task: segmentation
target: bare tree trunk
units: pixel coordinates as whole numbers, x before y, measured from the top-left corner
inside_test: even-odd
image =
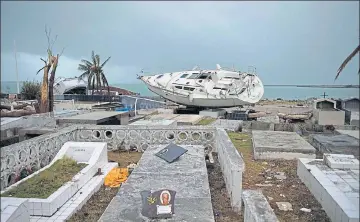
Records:
[[[48,64],[44,67],[44,73],[42,85],[41,90],[41,97],[40,112],[43,113],[48,112],[48,78],[48,73],[51,66],[52,65]]]
[[[49,101],[49,112],[53,112],[54,102],[54,95],[53,91],[56,69],[57,68],[59,55],[57,55],[56,59],[54,59],[50,76],[49,83],[49,97],[48,95]]]

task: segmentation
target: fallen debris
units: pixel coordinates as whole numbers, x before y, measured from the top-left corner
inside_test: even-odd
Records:
[[[293,209],[292,210],[292,205],[288,202],[276,202],[277,206],[278,206],[279,210],[286,211],[292,211]]]
[[[304,212],[311,212],[311,209],[303,208],[299,209]]]

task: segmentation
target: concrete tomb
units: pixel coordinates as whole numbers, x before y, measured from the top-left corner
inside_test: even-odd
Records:
[[[252,131],[253,139],[254,159],[294,159],[302,157],[305,158],[315,158],[316,149],[312,146],[295,132],[269,131],[254,130]]]
[[[351,136],[345,134],[335,135],[331,135],[313,134],[309,136],[309,142],[318,150],[322,153],[344,154],[359,156],[359,139],[357,139]]]
[[[319,99],[314,101],[313,114],[313,122],[315,122],[320,125],[343,125],[345,122],[345,111],[339,110],[336,106],[336,101],[335,101],[328,99]]]
[[[298,161],[297,174],[302,181],[308,188],[324,209],[331,221],[338,221],[342,222],[359,221],[359,162],[353,155],[343,155],[325,154],[323,159],[312,159],[300,158]]]
[[[208,110],[203,110],[199,112],[199,115],[202,116],[206,116],[216,118],[220,117],[225,115],[226,111],[227,110],[221,109],[206,109]]]
[[[278,222],[278,220],[273,210],[266,199],[261,190],[244,190],[243,193],[242,197],[244,205],[244,222]]]
[[[80,163],[89,164],[73,177],[72,180],[66,183],[46,199],[36,198],[27,198],[30,214],[36,216],[51,216],[73,196],[81,188],[95,175],[99,168],[100,168],[108,163],[107,154],[107,143],[85,142],[66,142],[62,147],[50,164],[10,186],[0,193],[8,191],[29,179],[37,175],[51,166],[58,160],[66,156],[71,158]]]
[[[167,221],[191,221],[214,222],[214,219],[209,185],[203,146],[192,146],[188,145],[182,146],[189,151],[177,160],[170,164],[154,155],[156,153],[165,148],[166,144],[165,145],[151,146],[146,149],[136,167],[127,180],[120,188],[118,193],[113,199],[106,209],[99,220],[103,222],[114,222],[120,221],[124,222],[137,221],[149,221],[149,219],[143,215],[142,203],[146,195],[141,195],[141,191],[151,191],[162,190],[165,188],[169,191],[176,191],[176,198],[174,201],[174,208],[176,212]]]
[[[128,112],[122,111],[124,112],[118,111],[95,111],[97,112],[93,112],[77,115],[75,116],[59,118],[56,122],[60,125],[67,124],[86,124],[105,125],[127,125],[129,122],[129,116]]]

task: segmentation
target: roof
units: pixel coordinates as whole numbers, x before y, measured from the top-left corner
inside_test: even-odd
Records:
[[[137,93],[124,89],[116,87],[110,86],[109,85],[109,90],[112,91],[118,92],[119,94],[124,95],[136,95]],[[103,86],[98,90],[102,90],[107,91],[108,89],[107,87],[103,87]]]
[[[352,98],[343,99],[342,102],[348,102],[346,101],[356,100],[360,101],[360,99],[355,97],[350,97]]]

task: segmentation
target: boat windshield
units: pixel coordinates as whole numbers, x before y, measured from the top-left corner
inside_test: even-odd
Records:
[[[199,75],[199,73],[194,73],[189,77],[187,78],[190,79],[197,79],[197,78]]]

